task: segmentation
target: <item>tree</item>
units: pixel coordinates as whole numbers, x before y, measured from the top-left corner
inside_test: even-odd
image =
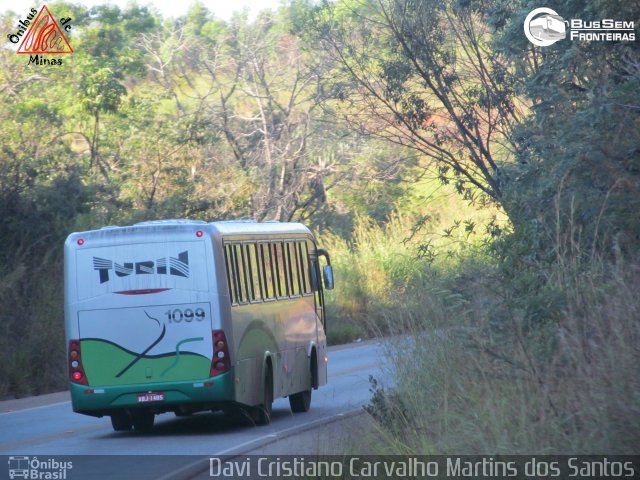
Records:
[[[488,16],[496,30],[494,46],[510,58],[518,75],[517,89],[530,100],[532,115],[517,128],[517,161],[508,170],[509,178],[505,198],[519,240],[529,256],[553,260],[564,254],[579,257],[634,255],[640,242],[640,153],[640,51],[637,42],[591,42],[567,39],[548,47],[533,47],[522,34],[521,27],[525,15],[536,6],[531,1],[508,3],[492,1]],[[591,3],[576,1],[564,2],[558,12],[565,18],[630,20],[638,17],[632,1],[605,0]]]
[[[334,77],[330,92],[337,102],[335,114],[363,133],[379,136],[393,142],[416,150],[435,166],[443,183],[454,181],[457,190],[468,198],[474,198],[479,192],[494,200],[501,200],[503,193],[502,167],[511,160],[514,152],[513,128],[523,116],[522,105],[515,97],[514,82],[509,62],[490,49],[488,30],[481,13],[460,2],[441,0],[379,0],[372,2],[345,1],[325,4],[317,11],[313,28],[322,52],[326,52],[340,67]]]
[[[156,80],[175,100],[179,110],[192,112],[193,133],[198,137],[221,135],[227,147],[218,154],[230,156],[236,163],[229,165],[227,159],[215,164],[234,171],[234,180],[250,190],[249,215],[258,220],[268,219],[289,220],[321,205],[326,199],[326,192],[334,182],[327,184],[325,180],[339,171],[337,166],[320,161],[322,137],[327,134],[316,113],[323,99],[320,87],[321,71],[309,62],[308,55],[299,48],[298,39],[277,24],[270,14],[262,14],[251,24],[243,15],[237,15],[228,26],[222,26],[216,20],[202,21],[206,16],[198,6],[199,15],[187,15],[186,22],[163,39],[147,37],[145,45],[153,61],[152,69]],[[165,46],[168,38],[172,38],[173,51],[169,52]]]
[[[59,367],[64,361],[64,336],[63,332],[61,246],[67,233],[72,229],[77,216],[86,211],[87,193],[81,181],[81,171],[64,136],[64,72],[58,69],[36,70],[21,56],[8,49],[1,49],[0,58],[0,303],[11,306],[0,313],[0,395],[28,392],[33,385],[36,392],[58,388],[64,380]]]

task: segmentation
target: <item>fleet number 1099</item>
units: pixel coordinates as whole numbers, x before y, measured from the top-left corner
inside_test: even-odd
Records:
[[[165,314],[167,317],[168,323],[172,323],[191,322],[195,320],[200,321],[204,320],[206,316],[205,310],[201,308],[191,309],[192,308],[180,309],[177,308],[172,310],[170,309],[165,312]]]

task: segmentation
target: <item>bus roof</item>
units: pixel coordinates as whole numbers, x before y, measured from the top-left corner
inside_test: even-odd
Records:
[[[106,226],[96,230],[74,233],[70,235],[97,233],[101,234],[111,232],[119,236],[127,233],[140,234],[148,230],[162,231],[167,230],[189,232],[199,229],[223,235],[295,234],[311,234],[310,230],[304,225],[300,223],[271,221],[259,222],[252,220],[234,220],[207,222],[199,220],[181,219],[169,219],[140,222],[130,226]]]
[[[300,223],[269,221],[264,222],[244,221],[219,221],[210,223],[220,234],[256,234],[277,233],[281,234],[290,233],[303,233],[310,234],[309,229],[304,225]]]

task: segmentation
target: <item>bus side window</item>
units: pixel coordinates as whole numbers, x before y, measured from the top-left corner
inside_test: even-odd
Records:
[[[243,255],[242,254],[242,245],[238,243],[233,245],[234,262],[236,275],[236,279],[238,286],[237,290],[238,294],[238,303],[246,303],[249,301],[248,290],[246,279]]]
[[[298,263],[296,255],[295,250],[294,242],[286,242],[286,257],[287,261],[288,269],[287,269],[289,277],[291,289],[290,292],[291,296],[295,296],[300,295],[300,288],[298,270]]]
[[[312,291],[317,291],[318,287],[318,282],[317,275],[315,270],[312,266],[309,271],[310,280]]]
[[[259,265],[257,251],[258,245],[255,243],[251,243],[246,245],[248,251],[249,267],[249,271],[250,277],[252,281],[253,292],[254,294],[253,299],[256,301],[260,301],[264,298],[262,285]]]
[[[316,267],[317,261],[317,257],[310,252],[314,252],[314,245],[309,241],[306,246],[308,254],[307,258],[309,270],[309,277],[311,289],[312,292],[316,292],[319,287],[317,272]]]
[[[225,244],[224,249],[226,272],[229,291],[230,298],[232,305],[238,304],[238,299],[236,287],[236,277],[235,270],[233,264],[232,249],[232,245],[228,244]]]
[[[310,277],[314,295],[317,314],[326,332],[326,328],[324,310],[324,301],[318,259],[314,252],[309,258]]]
[[[234,285],[235,294],[235,298],[236,304],[240,304],[242,301],[242,296],[241,285],[239,276],[238,261],[236,254],[236,248],[235,244],[229,244],[230,250],[231,271],[232,277],[232,281]]]
[[[265,299],[273,299],[275,296],[273,285],[273,270],[271,257],[268,243],[261,242],[257,244],[258,246],[258,253],[262,274],[262,278],[264,289],[263,291]]]
[[[245,280],[247,291],[247,301],[250,302],[254,301],[256,298],[253,281],[252,272],[251,260],[249,254],[250,244],[242,244],[242,251],[244,263],[244,270]]]
[[[301,290],[303,294],[307,294],[311,292],[309,281],[309,273],[306,242],[296,242],[296,249],[297,251],[300,270]]]
[[[274,250],[276,267],[278,279],[279,290],[278,294],[278,298],[287,297],[289,294],[289,290],[287,281],[286,266],[285,259],[282,242],[274,242]]]
[[[277,258],[276,249],[276,243],[268,243],[269,247],[271,263],[272,267],[273,278],[274,296],[276,298],[280,296],[279,269]]]

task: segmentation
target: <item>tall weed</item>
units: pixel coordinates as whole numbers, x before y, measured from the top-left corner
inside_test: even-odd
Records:
[[[357,217],[351,240],[346,240],[339,236],[325,233],[320,236],[320,243],[331,252],[337,284],[335,290],[326,292],[328,313],[330,341],[334,339],[336,330],[340,335],[343,331],[358,332],[362,335],[385,334],[397,330],[403,319],[435,309],[434,299],[446,298],[432,295],[429,302],[425,302],[424,295],[435,287],[434,279],[441,276],[440,271],[447,268],[445,260],[435,264],[419,256],[419,249],[422,239],[410,237],[415,218],[394,214],[383,227],[364,217]]]
[[[389,333],[395,334],[387,352],[394,385],[372,384],[374,395],[368,409],[381,425],[381,453],[510,454],[633,454],[640,443],[640,300],[640,265],[581,246],[580,237],[570,223],[557,236],[557,251],[553,262],[528,260],[530,265],[491,261],[490,257],[466,255],[455,268],[415,276],[406,290],[411,299],[403,304],[415,306],[383,313]]]

